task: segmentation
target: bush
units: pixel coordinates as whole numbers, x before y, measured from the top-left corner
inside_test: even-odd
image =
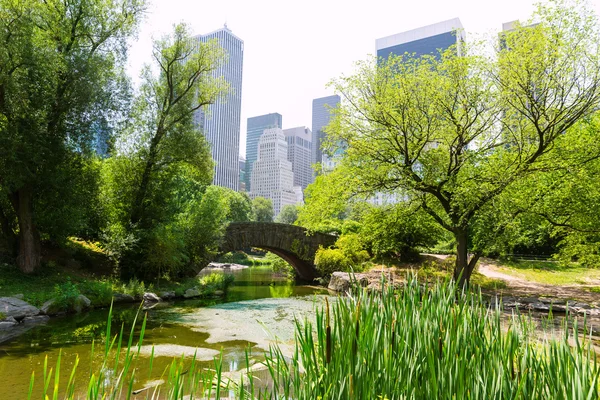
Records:
[[[211,294],[218,290],[226,291],[235,279],[233,275],[221,273],[212,273],[199,279],[199,283],[203,288],[206,294]]]
[[[72,309],[75,305],[77,299],[81,293],[76,285],[74,285],[71,281],[69,277],[65,283],[59,285],[55,285],[54,290],[54,302],[53,307],[57,309],[64,310]]]
[[[321,248],[316,252],[315,259],[315,265],[321,276],[328,276],[337,271],[348,271],[351,266],[348,259],[340,249],[327,249]]]
[[[101,306],[110,305],[112,300],[113,294],[113,283],[106,281],[86,281],[79,284],[79,288],[80,292],[90,299],[93,305],[97,306]]]

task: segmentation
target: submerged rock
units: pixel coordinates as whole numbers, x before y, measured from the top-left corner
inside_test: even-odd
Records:
[[[41,312],[39,309],[20,299],[12,297],[0,297],[0,313],[4,314],[7,317],[12,317],[16,319],[16,320],[20,320],[28,316],[32,316],[37,315]]]
[[[187,358],[195,356],[196,360],[201,361],[212,361],[214,357],[219,356],[220,351],[214,349],[195,347],[172,344],[160,344],[156,345],[145,345],[140,348],[140,353],[148,356],[154,352],[154,357],[181,357],[182,355]]]
[[[39,324],[47,322],[50,318],[49,316],[45,315],[36,315],[38,316],[33,316],[24,318],[22,322],[22,323],[27,324]]]

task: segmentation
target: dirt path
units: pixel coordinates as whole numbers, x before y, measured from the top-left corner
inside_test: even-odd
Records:
[[[523,297],[553,297],[557,298],[577,300],[589,303],[600,304],[600,293],[592,292],[587,290],[591,285],[580,285],[576,284],[570,285],[556,285],[544,284],[527,280],[522,278],[513,276],[502,272],[498,265],[494,260],[483,258],[479,260],[478,271],[479,273],[489,278],[504,280],[507,284],[508,288],[497,290],[504,295]],[[446,259],[448,255],[428,254],[424,255],[442,260]]]
[[[571,285],[556,285],[544,284],[527,280],[503,273],[494,261],[487,259],[482,259],[479,263],[478,272],[489,278],[500,279],[506,281],[508,288],[499,290],[504,294],[519,296],[550,297],[569,299],[574,299],[591,303],[600,303],[600,293],[592,292],[587,290],[588,286],[575,284]]]

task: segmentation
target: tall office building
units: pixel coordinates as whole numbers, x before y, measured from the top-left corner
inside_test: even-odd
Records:
[[[326,135],[324,129],[329,123],[332,117],[332,112],[339,104],[341,100],[339,94],[325,97],[314,99],[312,105],[312,149],[313,153],[312,158],[312,163],[319,163],[323,162],[323,154],[321,146],[326,138]]]
[[[283,131],[279,128],[272,128],[264,131],[259,140],[258,149],[258,158],[253,164],[251,180],[251,190],[249,194],[251,198],[261,196],[272,200],[275,217],[279,214],[284,205],[297,203],[297,192],[294,188],[294,175],[292,169],[292,163],[287,159],[288,153],[288,146]]]
[[[246,191],[251,191],[251,179],[253,163],[258,159],[258,145],[260,137],[266,129],[277,128],[282,128],[282,116],[277,113],[271,113],[269,114],[253,117],[247,119],[246,155],[246,171],[245,175]]]
[[[304,190],[309,184],[313,182],[312,157],[312,131],[308,128],[303,126],[284,130],[285,139],[288,145],[288,154],[287,158],[291,162],[294,175],[294,186],[300,186]]]
[[[197,112],[195,116],[195,121],[202,130],[210,146],[215,165],[213,184],[226,187],[235,190],[239,190],[239,156],[240,134],[243,55],[244,44],[242,40],[233,34],[226,26],[209,34],[196,36],[195,40],[202,42],[216,39],[227,55],[226,61],[212,73],[216,77],[223,77],[229,85],[229,91],[224,98],[219,99],[204,110]]]
[[[452,19],[385,37],[376,40],[376,45],[377,57],[380,59],[387,59],[391,54],[402,55],[406,53],[413,54],[417,57],[429,54],[434,55],[438,55],[440,50],[445,50],[456,44],[460,55],[461,45],[465,39],[465,35],[464,30],[459,18]]]

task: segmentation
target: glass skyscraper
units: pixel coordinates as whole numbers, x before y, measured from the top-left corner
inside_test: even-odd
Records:
[[[429,54],[434,55],[438,55],[440,50],[445,50],[456,44],[460,55],[460,46],[464,39],[464,30],[459,18],[455,18],[449,20],[407,31],[375,40],[378,59],[387,59],[391,54],[402,55],[406,53],[418,57]]]
[[[341,100],[339,94],[325,97],[314,99],[312,105],[312,154],[313,152],[312,160],[313,164],[323,162],[322,144],[326,137],[324,129],[329,123],[332,117],[331,113],[339,104]]]
[[[266,129],[278,128],[282,129],[282,116],[278,113],[271,113],[269,114],[253,117],[247,119],[246,157],[245,172],[246,191],[251,191],[251,177],[253,165],[258,157],[258,145],[260,137]]]
[[[212,156],[215,162],[213,184],[229,188],[235,190],[239,190],[239,156],[240,134],[243,55],[244,45],[243,41],[232,33],[226,26],[209,34],[196,36],[196,40],[203,42],[216,39],[227,55],[226,61],[218,68],[213,73],[215,77],[223,77],[230,87],[227,95],[197,113],[194,119],[203,131],[206,138],[211,147]]]

